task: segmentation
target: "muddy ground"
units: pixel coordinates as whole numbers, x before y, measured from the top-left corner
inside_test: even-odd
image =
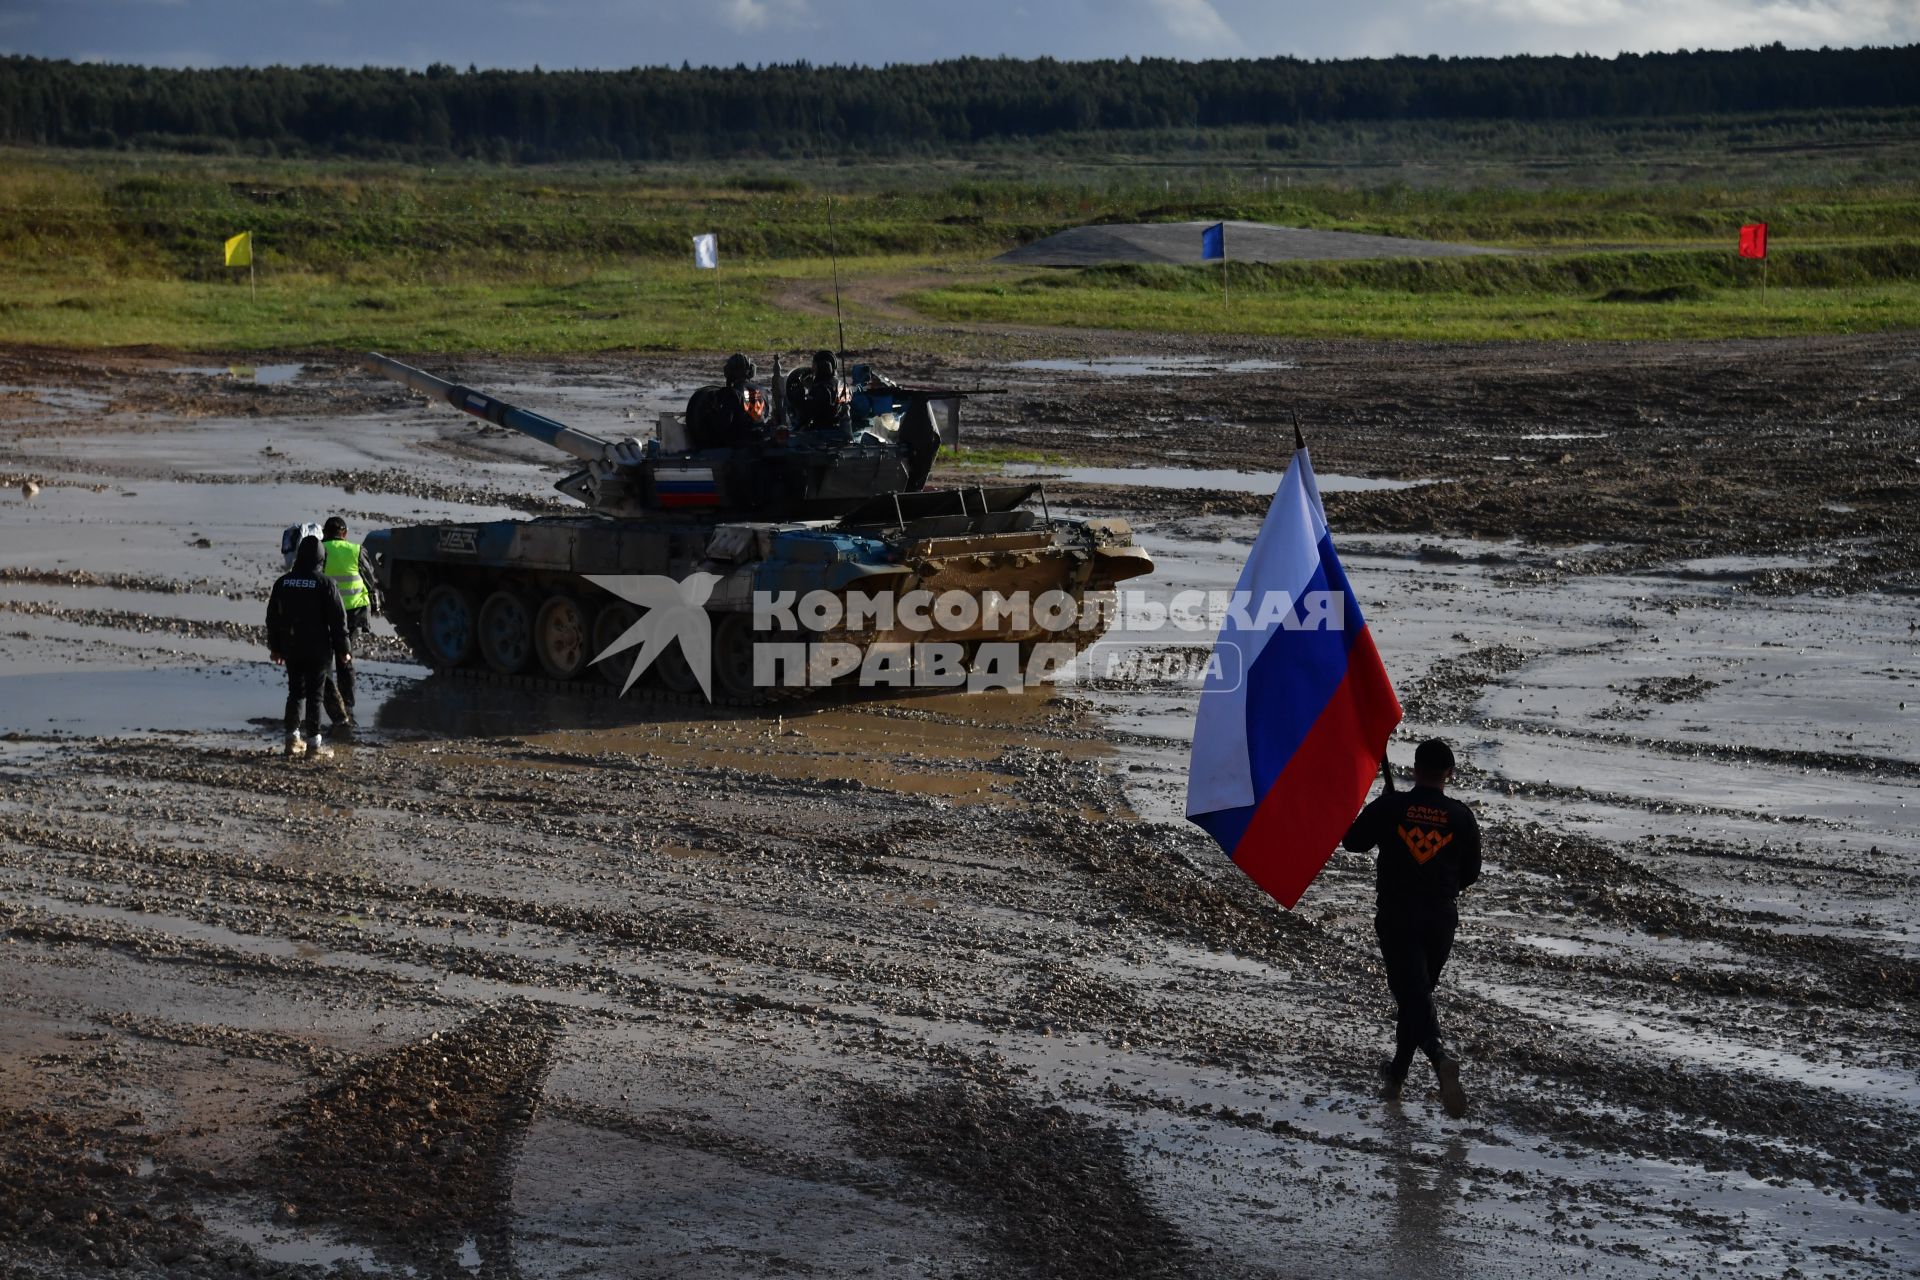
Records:
[[[1424,1074],[1398,1105],[1370,1094],[1392,1014],[1372,948],[1367,858],[1339,854],[1294,914],[1261,897],[1179,814],[1193,689],[1119,660],[1141,636],[1120,635],[1076,682],[1014,694],[836,699],[769,718],[639,702],[543,696],[426,676],[386,634],[364,653],[362,731],[324,763],[273,755],[279,688],[258,629],[282,525],[337,509],[365,528],[562,509],[541,447],[413,400],[329,355],[290,355],[235,377],[204,357],[0,351],[0,912],[8,961],[0,1035],[0,1266],[18,1275],[1872,1276],[1920,1273],[1920,884],[1911,797],[1920,774],[1920,346],[1909,336],[1691,345],[1399,347],[973,332],[978,358],[933,357],[946,335],[901,327],[872,337],[889,371],[1005,388],[970,405],[955,481],[1038,472],[1052,507],[1127,514],[1157,557],[1159,587],[1230,587],[1300,415],[1346,564],[1409,713],[1402,737],[1452,736],[1488,839],[1486,880],[1468,896],[1441,1007],[1474,1101],[1465,1121],[1447,1121]],[[597,358],[536,363],[463,359],[435,367],[604,434],[636,433],[704,376],[707,361]]]

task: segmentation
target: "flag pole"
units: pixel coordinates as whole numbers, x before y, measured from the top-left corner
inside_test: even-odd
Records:
[[[1224,219],[1221,224],[1221,251],[1223,295],[1223,308],[1230,310],[1230,289],[1228,281],[1228,260],[1226,227]]]
[[[1303,451],[1307,448],[1300,425],[1297,411],[1290,408],[1289,412],[1291,417],[1296,443],[1296,451]]]

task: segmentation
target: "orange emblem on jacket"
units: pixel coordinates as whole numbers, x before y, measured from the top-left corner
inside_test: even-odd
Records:
[[[1415,860],[1423,865],[1454,839],[1452,833],[1443,833],[1415,826],[1411,828],[1403,825],[1396,828],[1398,834]]]

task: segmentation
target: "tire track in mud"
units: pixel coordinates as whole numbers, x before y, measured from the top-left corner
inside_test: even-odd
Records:
[[[465,1240],[477,1241],[483,1274],[518,1275],[511,1248],[510,1207],[514,1158],[538,1107],[562,1024],[555,1014],[523,1000],[486,1007],[458,1026],[355,1061],[332,1080],[285,1110],[278,1122],[286,1131],[276,1151],[262,1155],[259,1178],[285,1198],[282,1216],[328,1223],[411,1264],[423,1259],[433,1271],[460,1270],[454,1258]]]
[[[898,1160],[923,1177],[950,1189],[968,1208],[992,1224],[994,1242],[1019,1274],[1068,1280],[1103,1280],[1120,1274],[1145,1280],[1194,1274],[1192,1250],[1175,1225],[1153,1204],[1134,1178],[1125,1146],[1115,1130],[1059,1106],[1032,1102],[1006,1077],[985,1071],[973,1079],[905,1091],[868,1086],[857,1088],[841,1113],[856,1135],[855,1149],[868,1157]]]

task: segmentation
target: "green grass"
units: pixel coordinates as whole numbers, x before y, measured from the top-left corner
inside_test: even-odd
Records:
[[[1147,331],[1435,341],[1668,339],[1778,336],[1920,328],[1920,285],[1910,283],[1851,289],[1773,289],[1763,301],[1758,290],[1709,294],[1693,299],[1627,305],[1578,297],[1530,293],[1485,297],[1361,289],[1304,289],[1283,294],[1236,295],[1226,304],[1218,294],[1151,294],[1099,287],[1052,289],[1040,294],[957,288],[915,295],[915,304],[937,319]]]
[[[629,261],[572,278],[494,280],[465,268],[443,283],[430,284],[267,271],[250,294],[244,269],[218,281],[44,277],[14,281],[0,305],[0,340],[80,347],[147,345],[226,352],[380,348],[414,352],[482,351],[551,354],[609,350],[800,349],[827,341],[831,320],[780,308],[771,300],[776,291],[797,282],[819,284],[829,269],[824,261],[722,270],[717,297],[713,274],[682,265]],[[858,271],[918,265],[914,260],[863,260],[847,265]]]
[[[439,166],[11,150],[0,156],[0,341],[80,346],[146,345],[227,352],[382,347],[403,351],[559,352],[802,348],[824,340],[823,319],[782,305],[798,288],[817,297],[828,291],[826,189],[833,189],[842,274],[848,281],[945,271],[954,281],[906,299],[932,320],[1206,332],[1434,339],[1700,337],[1918,327],[1920,185],[1903,161],[1822,184],[1792,178],[1822,171],[1817,147],[1810,159],[1774,156],[1783,179],[1544,187],[1280,182],[1229,168],[1187,171],[1157,167],[1045,168],[1047,178],[987,179],[951,163],[784,166],[771,182],[688,168]],[[1221,303],[1217,269],[1129,267],[1024,274],[985,265],[1002,250],[1082,222],[1218,218],[1471,241],[1523,250],[1500,258],[1234,266],[1232,306]],[[1755,267],[1730,252],[1739,223],[1766,217],[1779,250],[1764,304]],[[218,260],[223,237],[252,229],[260,262],[259,296]],[[721,237],[721,281],[688,265],[691,234],[711,230]],[[941,340],[958,349],[985,340],[957,334]]]
[[[1335,263],[1232,264],[1224,289],[1220,267],[1115,266],[1039,274],[918,291],[907,299],[916,309],[939,320],[1167,331],[1425,340],[1709,338],[1920,328],[1920,241],[1777,251],[1767,265],[1764,290],[1760,263],[1739,259],[1730,249],[1538,255]]]
[[[1064,465],[1068,460],[1062,455],[1039,450],[997,446],[969,447],[956,454],[942,455],[940,465],[942,469],[980,471],[993,471],[1010,464],[1049,465]]]

